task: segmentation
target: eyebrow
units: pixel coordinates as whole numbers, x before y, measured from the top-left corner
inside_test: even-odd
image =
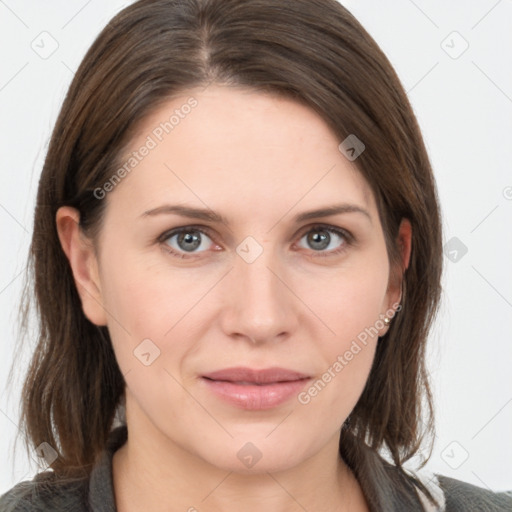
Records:
[[[196,208],[179,205],[172,205],[166,204],[144,212],[140,217],[154,216],[164,214],[175,214],[184,217],[213,222],[222,223],[229,225],[228,220],[220,214],[208,208]],[[343,203],[320,208],[300,213],[293,218],[294,223],[298,223],[307,220],[331,216],[339,214],[354,213],[359,213],[364,215],[371,221],[371,217],[368,211],[357,205],[353,204]]]

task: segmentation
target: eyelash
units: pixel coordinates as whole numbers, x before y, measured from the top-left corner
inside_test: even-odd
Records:
[[[319,231],[326,231],[337,235],[345,241],[338,249],[328,251],[313,251],[312,257],[331,257],[339,255],[347,250],[349,246],[353,245],[354,241],[354,237],[347,231],[343,229],[328,225],[318,224],[309,227],[300,235],[299,239],[301,239],[310,232]],[[196,231],[207,236],[214,242],[209,230],[200,226],[189,225],[178,228],[175,228],[162,234],[158,237],[157,242],[161,244],[162,248],[173,256],[182,259],[194,259],[200,256],[201,253],[191,253],[189,254],[178,252],[169,246],[166,242],[174,236],[191,231]]]

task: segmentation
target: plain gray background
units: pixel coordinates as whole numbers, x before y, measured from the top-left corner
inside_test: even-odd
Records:
[[[444,220],[446,246],[443,307],[430,342],[429,367],[434,386],[437,411],[437,438],[428,469],[495,490],[512,488],[512,265],[512,0],[411,1],[347,0],[342,1],[378,42],[395,67],[405,87],[422,128],[437,179]],[[84,53],[108,20],[128,2],[91,0],[53,1],[0,0],[0,48],[2,65],[0,75],[0,185],[0,216],[2,255],[0,270],[0,323],[3,341],[0,345],[0,453],[3,461],[0,477],[0,493],[34,473],[21,443],[12,445],[18,433],[19,383],[29,354],[19,351],[16,320],[24,266],[31,232],[35,192],[50,133],[67,88]],[[20,378],[6,392],[7,373],[14,360]]]

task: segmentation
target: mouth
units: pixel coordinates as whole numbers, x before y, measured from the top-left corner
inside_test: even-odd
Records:
[[[264,410],[276,407],[285,403],[298,394],[312,378],[308,375],[297,371],[274,367],[260,370],[243,367],[236,367],[217,371],[203,375],[202,380],[206,385],[208,390],[223,401],[242,409],[251,410]]]

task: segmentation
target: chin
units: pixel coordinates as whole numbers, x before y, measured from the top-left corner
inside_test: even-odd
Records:
[[[294,439],[290,436],[281,436],[274,434],[269,435],[269,430],[265,428],[265,432],[251,435],[247,433],[237,436],[225,443],[218,442],[214,450],[199,455],[213,465],[223,470],[241,474],[262,474],[282,471],[292,468],[308,458],[310,454],[304,451],[304,442]],[[298,447],[302,448],[299,452]]]

